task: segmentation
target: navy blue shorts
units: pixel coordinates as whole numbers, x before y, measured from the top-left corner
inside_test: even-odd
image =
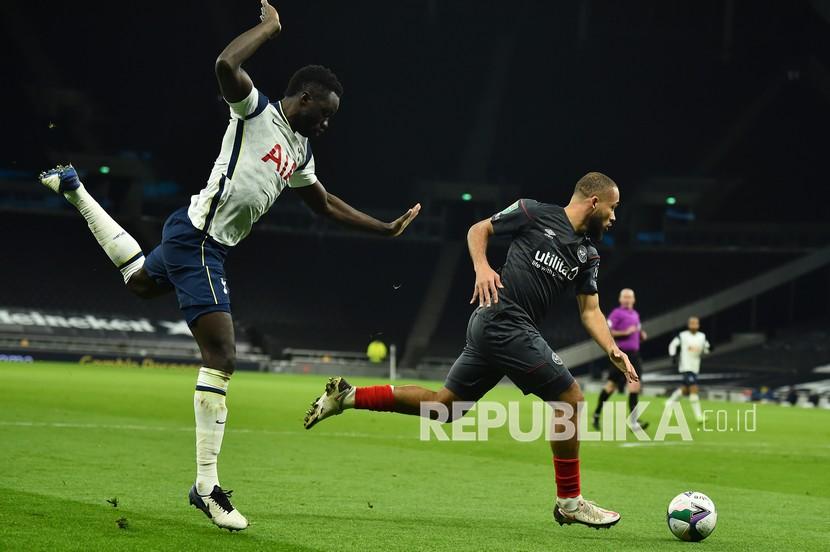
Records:
[[[681,373],[683,380],[683,385],[685,386],[698,385],[698,375],[695,373],[690,371],[686,371]]]
[[[184,207],[176,211],[168,217],[163,228],[161,243],[145,258],[144,271],[159,284],[171,287],[175,290],[180,308],[184,314],[186,321],[190,325],[200,316],[207,313],[219,311],[231,313],[229,291],[224,269],[224,262],[229,248],[214,240],[193,226]]]

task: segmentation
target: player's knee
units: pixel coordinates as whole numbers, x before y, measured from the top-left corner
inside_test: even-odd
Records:
[[[214,356],[206,363],[209,367],[230,374],[234,373],[235,369],[235,359],[231,358],[218,356]]]
[[[139,278],[136,278],[134,274],[125,284],[128,290],[135,295],[141,298],[149,298],[149,287],[146,282]]]
[[[233,373],[235,369],[236,353],[234,343],[223,344],[225,343],[216,346],[205,352],[203,359],[208,367],[228,373]]]
[[[151,298],[155,296],[157,286],[143,268],[131,276],[125,284],[128,290],[135,295],[141,298]]]
[[[437,419],[445,423],[450,423],[466,414],[469,409],[472,408],[473,403],[465,403],[457,396],[446,388],[444,388],[434,393],[432,398],[433,402],[440,404],[443,408],[441,414]]]
[[[568,389],[567,389],[560,395],[558,400],[565,402],[576,408],[578,404],[584,402],[584,395],[578,383],[575,380]]]

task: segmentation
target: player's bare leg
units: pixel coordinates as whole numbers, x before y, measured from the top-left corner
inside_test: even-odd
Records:
[[[127,289],[137,296],[143,298],[153,298],[170,293],[173,289],[169,286],[161,286],[151,277],[147,273],[143,267],[134,273],[126,284]]]
[[[557,491],[557,499],[554,508],[554,518],[560,525],[577,523],[596,528],[608,528],[619,522],[620,514],[601,508],[583,498],[580,489],[579,450],[578,430],[566,439],[559,439],[555,437],[565,435],[567,426],[558,422],[554,427],[554,437],[551,441]],[[575,381],[568,389],[559,395],[556,401],[568,403],[572,407],[570,421],[571,427],[576,429],[578,421],[578,409],[584,398],[579,386]],[[557,410],[556,415],[560,420],[564,415],[564,410]]]
[[[194,396],[194,406],[196,430],[197,479],[189,493],[190,504],[200,509],[218,526],[232,531],[246,529],[248,521],[230,502],[231,491],[223,490],[218,479],[217,464],[227,419],[226,395],[229,381],[235,367],[235,342],[232,318],[228,312],[209,312],[198,317],[191,326],[191,330],[200,348],[204,366],[200,369]]]
[[[324,393],[312,403],[305,416],[304,427],[309,429],[324,419],[339,414],[349,408],[394,412],[412,415],[422,415],[422,403],[438,403],[447,408],[447,412],[452,416],[452,404],[463,400],[445,387],[438,391],[434,391],[415,385],[396,386],[388,385],[357,387],[352,386],[342,377],[329,378]],[[437,412],[432,410],[428,412],[434,418]]]

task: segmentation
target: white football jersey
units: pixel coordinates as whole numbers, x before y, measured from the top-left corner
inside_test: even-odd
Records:
[[[216,241],[227,246],[234,246],[249,234],[252,226],[271,206],[286,186],[297,188],[314,184],[316,180],[313,155],[307,138],[292,130],[279,102],[269,103],[268,99],[254,87],[248,97],[239,102],[229,104],[231,117],[223,139],[220,153],[215,162],[206,186],[196,195],[192,196],[188,212],[189,219],[196,228],[207,232]]]
[[[680,355],[678,367],[678,372],[691,372],[698,374],[700,370],[701,356],[709,353],[710,345],[704,333],[699,331],[695,333],[685,330],[673,339],[669,345],[669,354],[673,356],[678,353],[678,346],[680,349]]]

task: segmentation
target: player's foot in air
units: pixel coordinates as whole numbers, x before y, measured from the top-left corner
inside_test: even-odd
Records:
[[[326,385],[324,393],[312,403],[306,414],[304,421],[304,428],[309,429],[325,418],[340,414],[343,410],[343,401],[354,388],[343,378],[338,376],[329,379]]]
[[[200,495],[197,491],[195,483],[189,493],[189,498],[190,504],[203,511],[207,517],[213,521],[218,527],[232,531],[239,531],[248,527],[248,521],[239,511],[234,508],[230,501],[231,491],[226,491],[215,485],[212,491],[209,495]]]
[[[56,193],[62,193],[77,190],[81,184],[76,171],[72,165],[60,165],[50,170],[42,172],[39,176],[40,182]]]
[[[641,422],[637,421],[632,423],[632,429],[637,430],[635,429],[645,430],[649,427],[650,423],[648,422]]]
[[[598,529],[601,528],[609,528],[617,523],[620,519],[620,514],[616,512],[604,509],[579,497],[577,506],[574,510],[566,511],[557,500],[553,513],[555,521],[561,525],[568,524],[581,524]]]

